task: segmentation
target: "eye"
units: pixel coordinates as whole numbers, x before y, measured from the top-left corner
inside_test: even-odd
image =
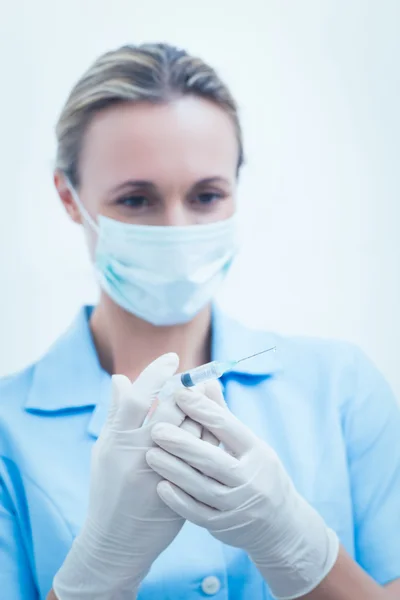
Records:
[[[125,206],[129,208],[140,208],[148,206],[150,203],[148,198],[142,195],[135,195],[131,194],[122,198],[117,201],[117,204]]]
[[[225,196],[221,193],[215,192],[202,192],[196,195],[195,201],[199,203],[200,205],[207,206],[214,204],[220,200]]]

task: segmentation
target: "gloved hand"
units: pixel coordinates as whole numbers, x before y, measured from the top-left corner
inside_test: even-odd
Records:
[[[125,377],[120,375],[113,377],[113,397],[107,421],[93,449],[90,488],[89,506],[86,520],[67,557],[54,579],[53,588],[59,600],[99,600],[115,598],[134,599],[138,588],[157,556],[170,544],[182,527],[184,519],[168,507],[155,492],[160,478],[147,464],[145,458],[146,452],[153,444],[150,433],[152,427],[159,419],[189,429],[191,437],[200,435],[202,427],[189,421],[173,401],[165,402],[156,409],[144,427],[142,425],[156,396],[164,384],[175,372],[178,366],[178,357],[174,354],[168,354],[161,357],[148,366],[133,384]]]
[[[274,450],[257,437],[224,406],[220,406],[201,393],[184,390],[175,394],[175,401],[185,414],[212,432],[223,444],[225,449],[207,444],[172,424],[160,423],[153,426],[152,437],[159,447],[147,451],[147,463],[165,480],[158,484],[157,491],[167,506],[186,519],[209,530],[212,535],[222,542],[246,550],[275,596],[286,600],[301,597],[317,587],[332,568],[337,559],[339,544],[336,534],[328,528],[317,512],[299,495]]]

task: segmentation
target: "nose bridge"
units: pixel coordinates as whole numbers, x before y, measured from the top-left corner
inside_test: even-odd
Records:
[[[176,190],[171,196],[165,199],[165,202],[163,214],[163,225],[168,226],[185,226],[193,224],[193,215],[189,214],[191,212],[186,205],[185,198]]]

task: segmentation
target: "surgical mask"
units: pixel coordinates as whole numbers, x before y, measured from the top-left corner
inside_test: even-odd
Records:
[[[96,223],[83,206],[75,190],[69,185],[72,194],[84,218],[97,235],[94,262],[98,280],[103,290],[122,308],[153,325],[162,326],[181,324],[189,321],[211,301],[229,269],[237,250],[236,216],[212,224],[185,226],[155,226],[128,224],[99,215]]]

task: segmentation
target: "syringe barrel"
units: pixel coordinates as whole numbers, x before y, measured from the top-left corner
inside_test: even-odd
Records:
[[[166,398],[171,397],[181,386],[189,388],[210,380],[217,379],[224,373],[224,366],[228,363],[221,363],[217,361],[214,361],[209,363],[205,364],[186,372],[176,374],[169,380],[165,384],[158,395],[159,400],[163,401]]]
[[[221,375],[218,365],[217,360],[209,363],[205,364],[191,370],[180,375],[182,385],[185,387],[192,387],[202,383],[206,381],[214,379],[218,379]]]

